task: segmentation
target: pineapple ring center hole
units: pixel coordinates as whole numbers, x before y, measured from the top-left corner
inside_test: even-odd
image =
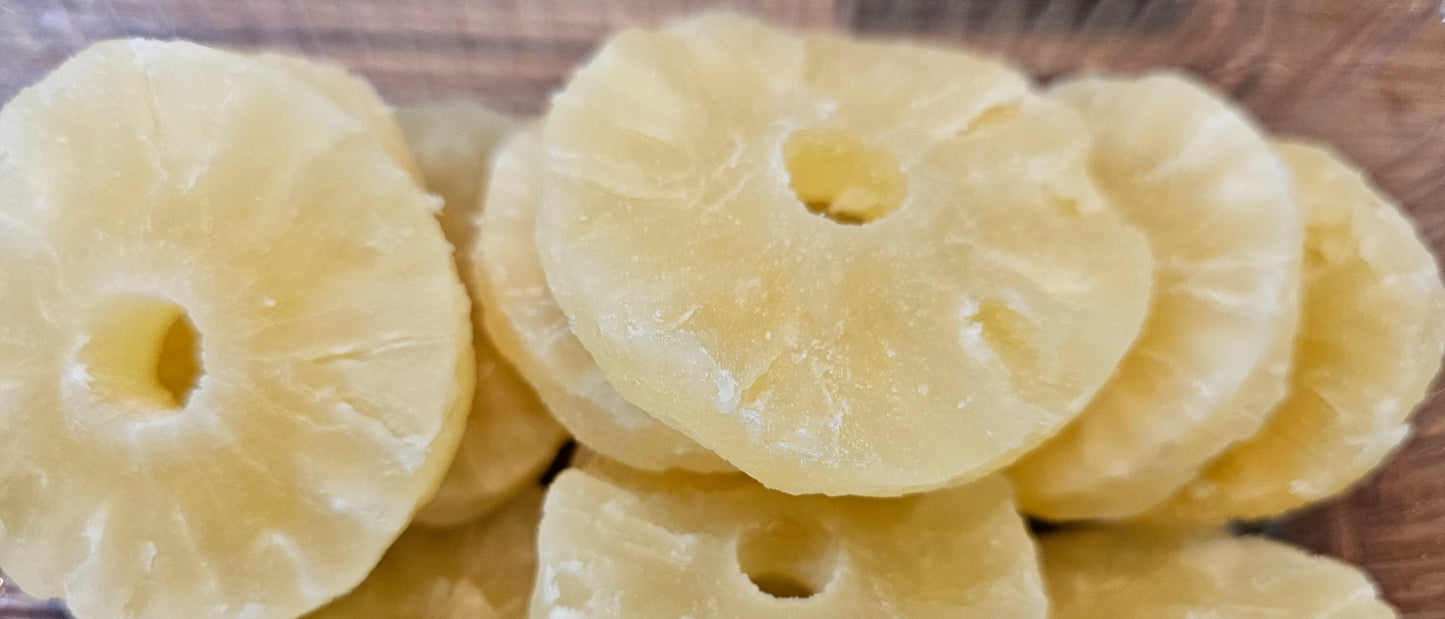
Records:
[[[825,589],[833,578],[837,565],[837,555],[826,532],[815,525],[794,520],[779,520],[760,524],[744,531],[738,542],[737,555],[739,567],[757,589],[763,593],[781,599],[799,599],[812,597]]]
[[[201,336],[183,307],[167,299],[137,295],[123,295],[106,299],[94,307],[87,328],[87,339],[79,350],[79,361],[84,365],[91,391],[103,400],[118,403],[138,403],[162,410],[176,410],[185,406],[204,372],[201,357]]]
[[[862,140],[849,132],[831,128],[806,128],[794,132],[783,142],[782,153],[791,188],[798,200],[812,212],[841,224],[860,225],[873,221],[897,209],[906,196],[906,180],[896,160],[887,152]]]

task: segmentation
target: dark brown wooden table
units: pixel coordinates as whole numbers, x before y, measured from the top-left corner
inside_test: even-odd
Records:
[[[1084,70],[1138,71],[1163,65],[1193,70],[1236,97],[1274,131],[1322,138],[1355,159],[1412,212],[1439,256],[1445,248],[1445,33],[1439,0],[756,0],[727,3],[796,26],[848,29],[878,36],[903,35],[998,53],[1044,77]],[[0,0],[0,101],[8,98],[90,41],[121,36],[176,37],[246,49],[279,48],[332,59],[368,77],[388,99],[399,104],[466,97],[523,116],[537,113],[574,64],[609,32],[624,25],[654,23],[716,2],[669,0]],[[1346,497],[1266,527],[1266,531],[1366,567],[1408,618],[1445,618],[1445,402],[1438,390],[1417,416],[1416,436],[1378,475]],[[0,618],[16,604],[0,594]]]

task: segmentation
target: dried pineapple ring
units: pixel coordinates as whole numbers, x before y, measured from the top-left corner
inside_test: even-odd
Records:
[[[1407,416],[1424,398],[1445,349],[1445,292],[1435,259],[1407,219],[1389,199],[1370,186],[1360,173],[1325,150],[1302,144],[1282,143],[1275,146],[1294,174],[1306,223],[1303,304],[1289,395],[1278,406],[1258,434],[1234,446],[1152,515],[1165,518],[1214,521],[1275,515],[1339,493],[1375,469],[1408,435]]]
[[[547,286],[535,243],[535,221],[540,202],[542,152],[539,129],[520,134],[498,153],[480,222],[472,260],[477,265],[471,285],[486,313],[487,328],[495,343],[537,390],[553,414],[584,444],[607,456],[640,469],[662,471],[674,468],[702,472],[735,471],[720,457],[623,399],[607,381],[588,352],[577,339]]]
[[[255,60],[190,44],[135,40],[100,43],[79,54],[0,110],[0,439],[0,563],[30,592],[63,597],[81,617],[295,617],[359,583],[441,479],[457,445],[472,381],[465,296],[424,195],[354,118],[299,81]]]
[[[1025,78],[990,61],[955,52],[850,41],[825,34],[796,38],[742,18],[707,15],[666,32],[628,31],[614,37],[555,100],[543,133],[548,169],[536,236],[548,282],[580,338],[618,393],[767,485],[791,493],[893,495],[968,481],[1005,465],[1067,422],[1101,385],[1138,330],[1146,304],[1151,266],[1144,240],[1104,206],[1083,170],[1090,139],[1074,113],[1029,93]]]
[[[895,499],[787,495],[765,489],[741,476],[636,473],[611,480],[573,469],[562,473],[549,490],[538,540],[539,567],[531,604],[532,617],[586,617],[597,619],[780,617],[803,619],[814,617],[1009,618],[1045,617],[1048,610],[1033,543],[1002,479],[993,477],[962,487]]]
[[[395,110],[384,102],[369,83],[334,65],[279,53],[262,53],[254,56],[257,60],[271,65],[310,85],[329,98],[331,102],[357,119],[378,141],[382,149],[407,171],[418,184],[423,184],[423,178],[398,124]]]
[[[1378,590],[1363,571],[1323,556],[1315,556],[1281,542],[1251,537],[1234,538],[1219,532],[1138,528],[1098,528],[1050,533],[1039,538],[1054,619],[1186,619],[1200,617],[1333,617],[1359,619],[1396,617],[1394,611],[1380,599]]]
[[[356,589],[308,616],[308,619],[353,619],[415,617],[446,619],[520,619],[526,616],[537,560],[535,544],[543,497],[542,489],[535,486],[510,499],[502,508],[477,521],[450,528],[413,527],[407,530],[387,552],[371,575]]]
[[[1228,446],[1254,433],[1265,418],[1253,399],[1277,393],[1284,381],[1282,373],[1252,375],[1255,367],[1278,367],[1278,358],[1267,358],[1285,315],[1294,312],[1301,246],[1301,224],[1288,172],[1243,114],[1193,82],[1166,74],[1134,80],[1084,79],[1056,88],[1052,97],[1078,109],[1096,136],[1093,173],[1118,210],[1150,239],[1155,265],[1154,293],[1144,329],[1107,384],[1075,421],[1011,469],[1022,507],[1030,514],[1053,520],[1130,517],[1164,501]],[[1273,381],[1273,385],[1246,385],[1247,381]]]
[[[481,325],[485,307],[474,304],[472,322],[477,379],[466,430],[455,461],[433,499],[416,514],[418,523],[441,527],[470,521],[499,506],[521,489],[534,482],[566,439],[566,432],[554,421],[529,384],[500,356]],[[480,303],[479,291],[472,285],[480,268],[472,262],[468,250],[477,234],[475,225],[494,150],[501,140],[517,128],[514,120],[473,104],[450,104],[406,108],[397,113],[404,135],[415,156],[426,187],[441,196],[445,204],[438,215],[444,235],[458,248],[453,255],[471,296]]]
[[[490,171],[498,149],[522,128],[518,120],[475,104],[457,102],[406,107],[398,110],[396,117],[407,148],[422,170],[425,187],[444,198],[444,207],[439,215],[444,234],[454,244],[457,263],[465,278],[467,267],[473,264],[471,253],[478,231],[476,219],[491,181]]]

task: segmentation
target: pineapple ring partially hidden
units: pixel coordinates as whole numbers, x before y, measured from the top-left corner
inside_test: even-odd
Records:
[[[542,160],[540,130],[528,130],[510,141],[498,154],[478,227],[479,234],[471,262],[481,267],[471,272],[479,303],[486,308],[486,327],[495,343],[537,390],[553,414],[584,444],[610,458],[641,469],[662,471],[674,468],[702,472],[734,471],[720,457],[631,404],[614,390],[576,336],[548,288],[535,244],[535,222],[541,200]]]
[[[503,507],[481,519],[450,528],[413,527],[404,532],[365,581],[354,590],[310,615],[307,619],[385,619],[411,617],[446,619],[520,619],[526,616],[537,562],[536,539],[544,492],[535,485],[510,499]]]
[[[1042,556],[1054,619],[1190,619],[1198,617],[1274,617],[1380,619],[1397,617],[1394,611],[1379,598],[1379,591],[1363,571],[1326,557],[1312,555],[1283,543],[1255,537],[1233,538],[1222,532],[1135,528],[1066,530],[1040,536]]]
[[[455,260],[465,279],[467,267],[474,264],[471,249],[479,232],[477,218],[491,182],[491,169],[499,148],[523,128],[516,119],[473,103],[454,102],[404,107],[396,112],[396,118],[409,155],[416,160],[428,189],[443,198],[444,205],[438,216],[444,233],[453,244]]]
[[[1286,379],[1279,369],[1279,333],[1293,327],[1288,315],[1295,313],[1302,228],[1288,172],[1246,116],[1200,85],[1165,73],[1136,80],[1092,78],[1070,82],[1052,91],[1052,97],[1077,109],[1096,136],[1093,174],[1118,210],[1150,239],[1155,265],[1154,292],[1144,329],[1107,384],[1075,421],[1021,461],[1010,471],[1026,513],[1052,520],[1131,517],[1165,500],[1227,446],[1256,432]],[[1273,372],[1252,372],[1266,366]]]
[[[0,448],[0,564],[31,593],[62,597],[80,617],[295,617],[359,583],[439,482],[456,448],[472,384],[466,298],[424,194],[358,121],[310,87],[262,62],[189,44],[137,40],[100,43],[82,52],[0,110]]]
[[[477,234],[476,221],[495,148],[501,140],[516,130],[516,121],[476,105],[462,103],[404,108],[397,115],[427,188],[443,197],[443,208],[438,215],[444,235],[453,243],[455,263],[472,298],[473,345],[477,371],[476,385],[466,430],[455,461],[435,496],[416,516],[419,523],[436,526],[447,526],[470,521],[501,505],[522,488],[532,483],[553,459],[567,434],[550,415],[530,385],[500,355],[484,331],[482,317],[488,311],[478,290],[473,284],[479,270],[468,250]]]
[[[893,495],[966,482],[1003,466],[1065,424],[1093,396],[1137,332],[1147,303],[1151,263],[1143,240],[1099,200],[1084,170],[1090,139],[1076,114],[1031,93],[1026,78],[994,62],[956,52],[853,41],[825,34],[795,37],[743,18],[711,14],[663,31],[626,31],[611,39],[555,100],[543,131],[548,170],[536,236],[548,282],[582,342],[619,394],[769,486],[790,493]]]
[[[1233,447],[1150,516],[1205,521],[1265,517],[1292,510],[1343,491],[1376,468],[1408,435],[1407,416],[1425,397],[1445,349],[1445,292],[1435,259],[1409,221],[1389,199],[1373,188],[1359,172],[1320,147],[1284,142],[1275,146],[1294,174],[1306,220],[1306,253],[1302,311],[1289,394],[1257,434]]]
[[[593,619],[632,619],[690,617],[694,619],[883,617],[1024,619],[1046,617],[1048,605],[1036,559],[1036,548],[1014,506],[1007,483],[996,476],[967,486],[895,499],[787,495],[765,489],[741,476],[635,473],[608,478],[573,469],[562,473],[549,490],[538,540],[539,566],[531,604],[531,617],[587,617]]]

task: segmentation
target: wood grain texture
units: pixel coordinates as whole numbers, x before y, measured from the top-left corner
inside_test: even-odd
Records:
[[[729,5],[792,25],[856,30],[871,36],[903,36],[994,52],[1044,77],[1087,71],[1137,72],[1162,66],[1194,71],[1238,99],[1273,131],[1325,140],[1361,164],[1413,214],[1438,256],[1445,250],[1445,36],[1439,0],[761,0],[726,3],[671,0],[0,0],[0,100],[6,99],[90,41],[121,36],[176,37],[244,49],[277,48],[333,60],[368,77],[389,100],[400,104],[466,97],[522,116],[538,113],[572,67],[608,33],[626,25],[655,23],[705,6]],[[1445,400],[1438,389],[1417,416],[1415,438],[1372,479],[1344,498],[1267,526],[1267,531],[1366,567],[1407,618],[1445,619]],[[0,596],[0,617],[11,616]]]

